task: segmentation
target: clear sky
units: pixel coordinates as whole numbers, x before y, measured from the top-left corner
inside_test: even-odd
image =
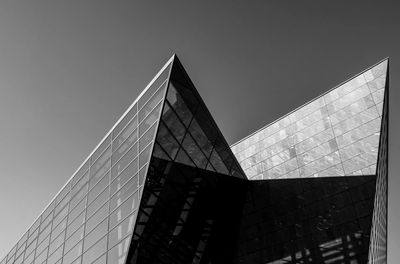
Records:
[[[399,163],[400,149],[400,126],[399,121],[400,103],[400,8],[396,1],[253,1],[88,1],[28,0],[24,1],[4,0],[0,2],[0,181],[0,259],[5,255],[77,168],[171,55],[177,53],[228,142],[231,144],[384,58],[390,56],[390,112],[389,263],[396,263],[400,258],[400,192]]]

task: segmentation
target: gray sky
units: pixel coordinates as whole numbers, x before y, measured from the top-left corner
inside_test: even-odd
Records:
[[[228,142],[231,144],[336,85],[385,57],[390,57],[390,112],[389,263],[396,263],[400,257],[398,246],[400,242],[400,191],[400,180],[396,172],[400,171],[400,138],[400,126],[397,115],[400,111],[399,101],[400,23],[396,1],[233,1],[54,1],[19,1],[5,0],[0,3],[0,143],[0,259],[6,254],[72,174],[171,55],[177,53]]]

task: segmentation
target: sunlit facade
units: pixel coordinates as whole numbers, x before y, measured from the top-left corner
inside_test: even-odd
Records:
[[[190,263],[386,263],[387,180],[388,60],[383,61],[230,147],[225,140],[179,60],[174,55],[144,90],[17,243],[3,259],[0,264],[61,264]]]

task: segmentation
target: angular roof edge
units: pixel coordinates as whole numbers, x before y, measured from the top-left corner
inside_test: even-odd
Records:
[[[67,181],[54,196],[51,200],[34,220],[30,226],[22,234],[13,245],[9,251],[2,257],[0,255],[0,261],[7,257],[10,251],[19,241],[24,235],[33,225],[45,211],[51,204],[72,179],[75,175],[83,166],[89,159],[92,155],[106,139],[111,133],[132,108],[135,104],[149,88],[166,68],[175,60],[176,54],[174,53],[163,66],[148,84],[131,104],[123,114],[101,140],[92,151],[75,171],[72,175]]]
[[[334,90],[358,76],[373,68],[381,63],[385,61],[389,61],[389,57],[385,57],[385,58],[379,61],[371,66],[356,74],[348,78],[344,81],[314,98],[310,100],[298,107],[284,115],[273,121],[267,124],[241,139],[234,143],[230,145],[231,148],[235,146],[245,140],[256,134],[262,130],[281,120],[286,117],[295,112],[301,108],[316,100]]]

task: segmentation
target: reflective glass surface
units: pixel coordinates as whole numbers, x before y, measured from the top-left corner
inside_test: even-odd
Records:
[[[291,113],[232,146],[232,150],[249,179],[265,179],[311,177],[321,177],[341,175],[370,175],[375,174],[378,154],[380,127],[382,118],[383,96],[387,71],[387,59],[379,64],[364,72]]]

